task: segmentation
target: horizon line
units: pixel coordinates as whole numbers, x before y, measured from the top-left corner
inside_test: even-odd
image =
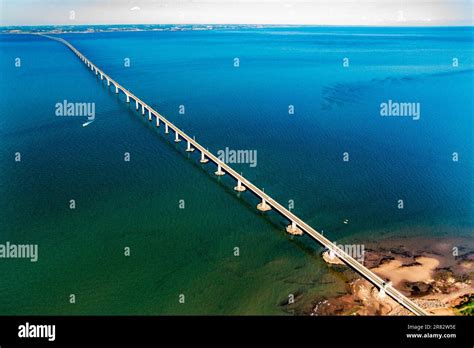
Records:
[[[436,24],[430,25],[424,24],[416,25],[415,23],[411,25],[404,25],[388,24],[382,25],[360,24],[301,24],[279,23],[278,24],[272,23],[195,23],[189,22],[191,23],[119,23],[97,24],[88,23],[80,24],[40,24],[28,25],[26,24],[0,25],[0,28],[15,27],[68,27],[91,26],[111,26],[115,25],[122,26],[135,26],[139,25],[156,26],[168,26],[172,25],[177,26],[195,25],[200,26],[262,26],[281,26],[304,27],[382,27],[405,28],[411,28],[415,27],[417,28],[424,27],[428,28],[439,27],[474,27],[474,22],[470,24]]]

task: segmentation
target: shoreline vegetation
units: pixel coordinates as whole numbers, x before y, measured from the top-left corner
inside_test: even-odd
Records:
[[[381,277],[433,315],[473,315],[474,301],[474,286],[473,282],[474,268],[474,249],[472,245],[466,246],[456,242],[462,242],[452,239],[441,238],[423,242],[419,239],[407,240],[392,240],[388,246],[370,246],[366,251],[364,265]],[[379,292],[370,282],[358,276],[347,282],[347,293],[339,296],[318,301],[309,315],[410,315],[410,313],[388,296],[379,297]],[[325,251],[323,257],[330,267],[347,268],[336,259],[330,260]],[[457,244],[459,249],[453,249]]]

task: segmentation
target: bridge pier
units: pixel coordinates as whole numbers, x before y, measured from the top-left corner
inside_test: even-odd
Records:
[[[240,192],[244,192],[246,189],[246,187],[242,185],[241,181],[239,180],[238,179],[238,183],[236,187],[234,187],[234,190]]]
[[[201,152],[201,156],[200,163],[204,164],[209,162],[209,159],[206,158],[204,152]]]
[[[111,80],[107,79],[107,86],[110,86],[110,81]]]
[[[136,101],[136,110],[140,109],[139,108],[139,104],[137,99]]]
[[[383,299],[386,295],[385,294],[385,289],[384,287],[380,287],[378,295],[379,299]]]
[[[118,94],[119,92],[118,87],[119,86],[115,85],[115,93]]]
[[[257,206],[257,209],[263,212],[264,212],[268,211],[272,209],[266,202],[264,198],[262,198],[261,204],[260,202]]]
[[[221,166],[222,165],[218,164],[218,168],[216,172],[215,171],[215,175],[220,176],[226,175],[225,174],[224,170],[223,172]]]
[[[386,296],[386,287],[391,285],[390,281],[389,283],[385,283],[383,284],[379,287],[379,291],[378,295],[379,299],[384,299]]]
[[[158,116],[156,116],[156,127],[159,127],[160,125],[160,120]]]
[[[291,224],[286,227],[287,234],[288,233],[292,235],[303,235],[303,231],[299,228],[297,226],[295,222],[292,222]]]
[[[195,149],[193,147],[192,148],[190,143],[191,142],[187,141],[187,145],[186,152],[193,152]]]
[[[101,80],[105,79],[104,78],[102,72],[100,75]]]
[[[142,115],[145,115],[145,108],[143,104],[142,105]]]
[[[329,248],[329,257],[332,261],[336,256],[336,255],[335,251],[331,248]]]
[[[169,127],[167,123],[165,123],[165,134],[169,134]]]
[[[178,132],[175,131],[175,138],[174,142],[176,143],[181,142],[181,138],[180,140]]]
[[[95,68],[95,75],[98,75],[98,70],[99,69]]]
[[[127,93],[126,95],[126,102],[129,103],[130,103],[130,97]]]
[[[148,120],[151,121],[152,119],[152,114],[150,109],[148,109]]]

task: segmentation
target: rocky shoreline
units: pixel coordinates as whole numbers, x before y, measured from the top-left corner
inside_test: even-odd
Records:
[[[402,243],[392,240],[389,247],[372,246],[366,249],[364,260],[364,265],[389,282],[396,288],[417,303],[431,314],[436,315],[472,315],[472,303],[474,295],[473,277],[474,273],[474,250],[473,246],[454,247],[461,244],[454,240],[439,239],[433,242],[414,240],[408,245],[406,239]],[[347,294],[331,298],[320,300],[313,308],[311,315],[410,315],[411,313],[387,296],[381,297],[377,288],[364,279],[359,277],[347,283]],[[322,258],[328,263],[329,267],[347,267],[340,264],[340,260],[332,258],[325,251]]]

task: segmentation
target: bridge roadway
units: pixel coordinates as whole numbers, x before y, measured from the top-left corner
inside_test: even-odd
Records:
[[[116,89],[116,93],[123,92],[127,97],[127,102],[131,99],[135,100],[137,111],[142,106],[142,116],[147,109],[150,121],[153,114],[156,119],[156,125],[159,126],[160,121],[165,125],[167,134],[169,128],[174,132],[177,140],[184,139],[187,143],[187,151],[193,151],[193,147],[201,153],[201,162],[205,163],[207,158],[218,166],[217,175],[228,174],[238,182],[238,186],[242,185],[251,191],[262,200],[263,207],[268,209],[272,208],[290,221],[292,227],[302,230],[340,258],[343,262],[377,287],[382,294],[386,294],[396,301],[415,315],[428,315],[428,313],[388,283],[360,263],[336,245],[276,201],[263,191],[243,177],[224,162],[220,160],[210,152],[168,120],[144,102],[101,70],[73,46],[64,39],[47,35],[39,35],[62,43],[70,49],[93,71],[103,80],[105,78],[109,87],[112,82]]]

